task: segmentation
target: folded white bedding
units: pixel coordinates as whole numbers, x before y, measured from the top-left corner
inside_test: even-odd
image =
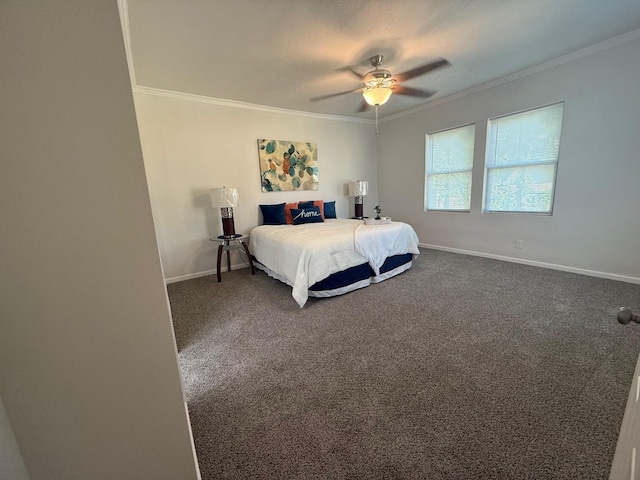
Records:
[[[392,252],[402,251],[402,253],[410,253],[419,254],[418,245],[418,238],[413,229],[407,224],[400,222],[392,222],[388,224],[372,225],[361,224],[356,228],[354,241],[355,247],[355,251],[364,257],[374,271],[376,275],[380,275],[380,268],[383,264],[388,256],[397,254]]]

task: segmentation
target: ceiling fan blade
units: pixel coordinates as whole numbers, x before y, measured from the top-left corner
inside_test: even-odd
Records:
[[[393,91],[395,94],[411,96],[427,98],[435,94],[437,92],[430,90],[426,90],[407,87],[400,85],[398,85]]]
[[[347,71],[351,73],[361,81],[363,80],[363,75],[362,75],[355,70],[352,66],[346,66],[344,67],[338,68],[337,71]]]
[[[356,111],[358,113],[360,113],[366,111],[369,107],[370,105],[364,100],[363,99],[359,107]]]
[[[444,59],[440,59],[420,66],[415,68],[393,76],[394,79],[398,82],[403,82],[421,75],[423,75],[431,71],[450,65],[448,61]]]
[[[361,89],[353,89],[355,90],[350,90],[342,92],[325,95],[320,96],[311,98],[310,99],[311,102],[314,102],[334,97],[351,93],[355,93],[361,91]]]

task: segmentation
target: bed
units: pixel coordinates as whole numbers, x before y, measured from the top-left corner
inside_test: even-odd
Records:
[[[302,308],[310,297],[327,297],[339,295],[383,281],[411,268],[414,256],[419,254],[417,235],[410,225],[400,222],[393,222],[382,225],[365,225],[363,221],[339,218],[327,219],[321,223],[311,223],[300,225],[262,225],[254,228],[250,234],[250,250],[257,268],[292,287],[292,296]]]

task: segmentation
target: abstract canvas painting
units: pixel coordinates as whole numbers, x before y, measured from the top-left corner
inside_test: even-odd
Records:
[[[316,143],[258,139],[258,148],[260,167],[262,191],[267,192],[303,190],[318,190],[318,184],[317,147]]]

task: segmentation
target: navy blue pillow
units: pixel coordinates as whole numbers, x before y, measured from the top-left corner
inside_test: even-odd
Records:
[[[263,225],[277,225],[286,224],[285,215],[285,202],[280,204],[268,205],[260,205],[263,217]]]
[[[335,201],[330,201],[332,202],[324,202],[324,214],[325,218],[337,218],[335,207]]]
[[[311,207],[313,208],[301,209],[291,209],[294,225],[309,223],[323,222],[324,221],[321,213],[319,207]]]
[[[313,208],[314,206],[314,202],[312,201],[308,201],[306,202],[298,202],[298,207],[301,209],[306,209]]]

